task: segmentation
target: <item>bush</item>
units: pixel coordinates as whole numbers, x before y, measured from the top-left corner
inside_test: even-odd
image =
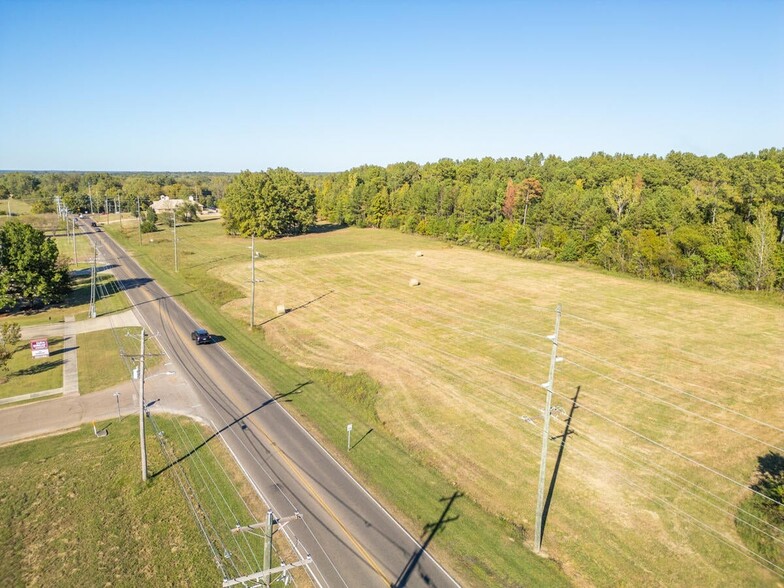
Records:
[[[740,280],[736,274],[727,270],[724,270],[710,273],[705,279],[706,283],[723,291],[734,291],[740,289]]]
[[[537,260],[541,260],[552,259],[555,257],[555,253],[547,247],[543,247],[535,248],[527,248],[523,253],[523,257],[528,259]]]
[[[157,231],[157,228],[155,222],[149,220],[145,220],[141,225],[141,233],[149,233]]]
[[[707,269],[707,265],[704,259],[700,256],[696,254],[692,254],[687,259],[687,265],[684,274],[684,278],[688,281],[701,281],[705,276]]]
[[[578,261],[581,257],[581,244],[573,239],[568,239],[557,256],[558,261],[564,261],[568,262],[573,261]]]

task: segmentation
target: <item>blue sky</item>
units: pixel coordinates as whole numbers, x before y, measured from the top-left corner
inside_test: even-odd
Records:
[[[0,169],[233,171],[283,166],[300,171],[340,171],[358,165],[453,158],[526,156],[538,151],[568,158],[597,151],[664,155],[671,150],[730,155],[784,145],[784,1],[693,2],[272,2],[0,1]]]

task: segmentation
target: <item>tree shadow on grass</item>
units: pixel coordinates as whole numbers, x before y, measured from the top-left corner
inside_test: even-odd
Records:
[[[341,224],[326,223],[313,226],[308,229],[306,234],[319,234],[332,232],[347,229],[347,225]]]
[[[63,359],[58,359],[58,360],[38,362],[31,366],[21,369],[9,374],[9,377],[29,376],[39,374],[50,370],[62,365],[63,363]]]

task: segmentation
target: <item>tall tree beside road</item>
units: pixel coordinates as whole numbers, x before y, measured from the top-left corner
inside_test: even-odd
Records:
[[[29,225],[16,221],[12,221],[0,227],[0,308],[7,308],[16,304],[29,305],[38,302],[48,304],[62,300],[70,290],[70,279],[66,262],[60,259],[56,243],[42,232]]]
[[[266,239],[305,232],[315,221],[315,196],[313,190],[296,174],[285,168],[279,168],[267,172],[251,172],[247,170],[238,175],[227,188],[226,196],[219,202],[226,230],[230,234],[249,236],[253,234]]]

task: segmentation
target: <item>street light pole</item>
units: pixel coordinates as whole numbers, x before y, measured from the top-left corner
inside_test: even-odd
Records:
[[[113,395],[116,399],[117,404],[118,416],[118,421],[121,420],[121,416],[120,405],[119,400],[120,392],[114,392]]]

